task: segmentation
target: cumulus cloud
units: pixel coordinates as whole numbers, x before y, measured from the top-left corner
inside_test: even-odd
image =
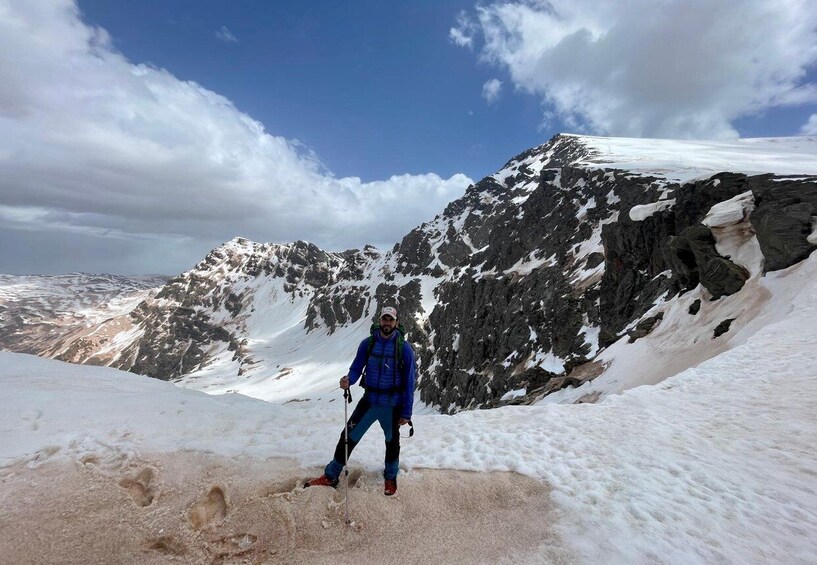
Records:
[[[215,32],[215,35],[219,40],[230,43],[231,42],[233,43],[238,42],[238,38],[225,26],[223,26]]]
[[[473,39],[473,18],[482,37],[481,59],[506,69],[516,87],[542,97],[546,111],[553,111],[568,126],[578,130],[611,135],[716,138],[737,137],[732,120],[773,107],[817,102],[817,85],[805,82],[806,70],[817,62],[817,11],[812,0],[777,2],[769,0],[660,0],[623,0],[619,2],[598,2],[594,0],[527,0],[510,2],[494,2],[478,6],[472,19],[460,17],[465,26],[456,28]]]
[[[817,114],[812,114],[809,119],[807,123],[803,125],[800,131],[801,135],[817,135]]]
[[[229,100],[193,82],[181,81],[163,69],[132,63],[114,49],[106,31],[82,23],[76,3],[68,0],[0,3],[0,272],[33,270],[22,261],[54,255],[54,261],[39,271],[101,270],[173,272],[196,263],[210,247],[238,235],[260,241],[310,240],[327,249],[359,247],[366,243],[389,246],[414,227],[442,210],[448,202],[462,194],[471,180],[460,173],[444,180],[435,174],[395,176],[375,183],[333,176],[313,152],[294,141],[267,132],[262,124],[236,109]],[[67,246],[73,253],[52,253]],[[70,267],[71,258],[83,259]]]
[[[494,78],[484,83],[482,91],[482,95],[489,105],[497,102],[501,94],[502,81]]]

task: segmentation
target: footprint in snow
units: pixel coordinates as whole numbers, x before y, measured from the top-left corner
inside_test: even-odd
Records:
[[[219,486],[213,486],[205,498],[193,505],[188,511],[187,517],[190,524],[194,529],[199,530],[213,523],[221,522],[226,516],[227,512],[227,504],[224,492]]]
[[[135,478],[125,477],[118,484],[125,489],[136,504],[141,507],[146,507],[150,505],[155,498],[155,493],[151,485],[154,475],[153,470],[148,467],[139,472]]]

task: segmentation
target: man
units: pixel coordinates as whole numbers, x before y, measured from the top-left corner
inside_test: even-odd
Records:
[[[371,336],[361,342],[347,375],[340,379],[340,387],[345,390],[361,378],[365,393],[346,424],[346,430],[342,431],[334,453],[334,458],[327,465],[322,476],[308,481],[305,486],[337,486],[339,476],[346,462],[345,432],[348,432],[348,450],[350,454],[372,424],[377,420],[383,430],[385,437],[384,494],[390,496],[396,493],[396,478],[398,473],[400,426],[410,422],[412,413],[416,371],[414,352],[409,344],[399,335],[397,310],[392,307],[383,307],[378,326],[374,324]]]

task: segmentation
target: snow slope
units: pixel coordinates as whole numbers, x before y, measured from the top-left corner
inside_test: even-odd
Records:
[[[817,398],[817,371],[812,358],[817,346],[817,257],[777,274],[766,284],[786,287],[790,306],[780,307],[766,325],[734,347],[659,384],[633,388],[595,404],[543,404],[459,413],[454,416],[427,414],[415,416],[416,437],[404,441],[401,465],[408,477],[423,468],[477,471],[514,471],[547,483],[557,519],[553,528],[579,562],[648,563],[813,563],[817,558],[817,431],[812,409]],[[0,353],[0,469],[2,506],[13,504],[14,473],[22,464],[34,472],[50,460],[118,461],[149,452],[203,451],[233,457],[289,457],[313,471],[329,458],[344,415],[341,402],[274,405],[238,395],[209,396],[165,383],[104,368],[73,366],[17,354]],[[354,453],[352,467],[378,471],[383,447],[373,429]],[[514,556],[517,562],[542,562],[545,554],[536,551]],[[445,527],[434,522],[434,512],[429,515],[430,528]],[[514,538],[506,540],[512,551]]]
[[[565,136],[578,138],[591,152],[589,156],[579,160],[577,164],[594,168],[599,166],[628,170],[640,175],[652,175],[674,181],[685,182],[724,171],[743,173],[748,175],[770,173],[781,175],[817,175],[817,137],[744,138],[731,141],[685,140],[584,136],[561,134]]]

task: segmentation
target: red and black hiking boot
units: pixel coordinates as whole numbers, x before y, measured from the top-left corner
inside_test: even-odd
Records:
[[[329,486],[333,488],[336,488],[338,484],[338,479],[333,480],[329,479],[325,474],[317,478],[312,479],[308,481],[304,484],[304,488],[315,486]]]
[[[395,494],[397,490],[397,484],[395,480],[386,479],[384,483],[384,494],[387,496],[391,496]]]

